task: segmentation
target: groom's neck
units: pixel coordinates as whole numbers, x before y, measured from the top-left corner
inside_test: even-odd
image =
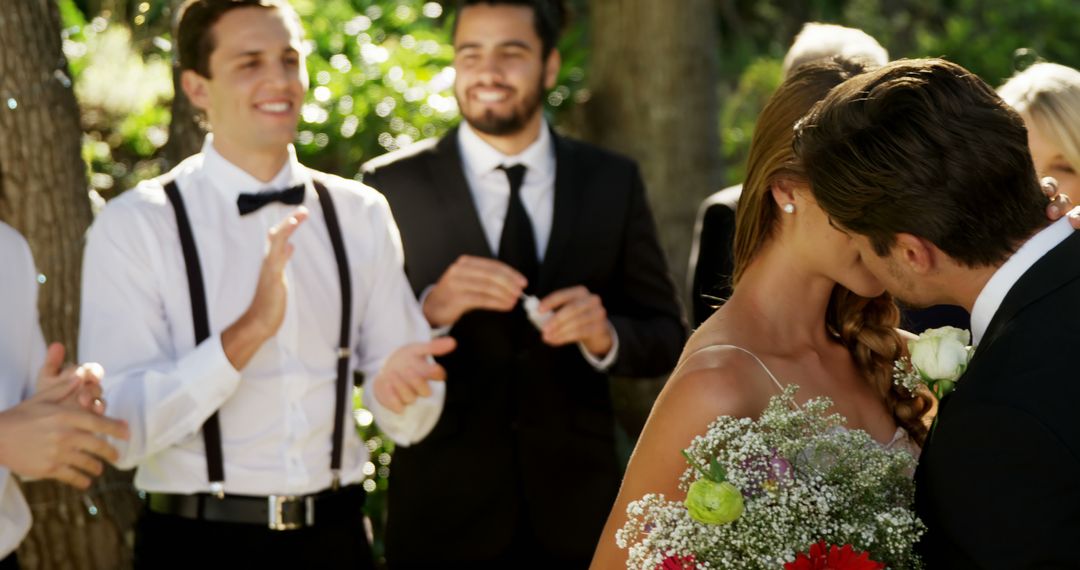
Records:
[[[1024,244],[1051,223],[1047,223],[1037,228],[1025,239],[1014,245],[1012,253],[1000,262],[991,265],[974,268],[957,264],[953,262],[956,273],[955,277],[949,279],[947,288],[953,300],[949,303],[964,307],[970,314],[977,299],[993,276]]]
[[[951,304],[960,306],[970,313],[972,310],[976,300],[996,271],[1000,268],[1000,264],[996,265],[970,268],[965,267],[957,270],[955,274],[948,279],[946,294],[949,298],[946,304]]]

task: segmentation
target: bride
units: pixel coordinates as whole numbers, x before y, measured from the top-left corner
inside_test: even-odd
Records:
[[[797,383],[799,402],[818,396],[828,396],[851,429],[862,429],[883,445],[914,447],[924,441],[933,400],[928,393],[911,394],[892,385],[892,365],[902,352],[903,340],[898,330],[899,311],[878,280],[863,266],[847,235],[833,228],[816,203],[791,150],[794,123],[833,87],[867,69],[867,63],[835,58],[801,67],[778,88],[758,118],[748,160],[748,173],[736,215],[734,292],[728,301],[698,328],[688,341],[676,370],[657,399],[634,452],[593,561],[592,568],[625,568],[627,555],[615,545],[614,535],[625,524],[627,504],[649,493],[661,493],[670,498],[680,498],[679,479],[687,465],[680,452],[719,415],[756,418],[785,384]]]

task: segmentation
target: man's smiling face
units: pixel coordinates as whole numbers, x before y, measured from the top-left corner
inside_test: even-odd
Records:
[[[222,16],[212,29],[214,48],[209,59],[210,78],[199,77],[195,71],[186,71],[197,86],[192,102],[205,111],[215,134],[215,144],[253,152],[281,149],[291,143],[294,137],[308,82],[298,23],[282,10],[274,8],[251,7],[232,10]]]

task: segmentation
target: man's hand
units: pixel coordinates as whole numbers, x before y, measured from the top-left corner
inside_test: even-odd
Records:
[[[462,255],[446,270],[424,300],[423,313],[430,324],[435,327],[451,326],[466,313],[476,309],[483,309],[508,313],[517,304],[527,283],[526,278],[508,264],[492,259]]]
[[[74,398],[82,383],[81,379],[73,379],[69,385],[58,384],[39,392],[21,404],[0,413],[0,464],[25,477],[55,479],[81,489],[89,488],[92,477],[102,474],[103,460],[113,462],[118,458],[117,450],[98,435],[104,435],[126,440],[129,436],[126,422],[102,417],[94,412],[64,404]]]
[[[70,387],[74,385],[74,389],[69,391],[65,399],[57,403],[78,407],[104,416],[106,406],[101,397],[102,393],[100,382],[104,375],[103,367],[96,363],[87,363],[77,366],[63,367],[65,352],[63,345],[59,343],[53,343],[48,348],[45,362],[39,371],[36,387],[36,392],[45,392],[57,387]]]
[[[243,369],[265,341],[276,334],[284,319],[288,286],[284,270],[294,251],[294,246],[288,241],[308,216],[307,208],[301,206],[283,221],[269,230],[267,252],[264,258],[253,300],[243,315],[222,333],[222,343],[224,351],[230,362],[237,371]]]
[[[374,396],[382,406],[395,413],[402,413],[406,407],[419,398],[429,396],[431,391],[427,380],[445,381],[446,371],[433,361],[433,357],[448,354],[456,347],[456,341],[450,337],[441,337],[428,342],[410,344],[396,350],[386,361],[373,382]]]
[[[541,331],[544,342],[552,346],[562,346],[567,344],[580,342],[594,356],[603,357],[612,349],[613,342],[606,311],[599,296],[591,293],[583,285],[555,291],[544,298],[539,305],[539,313],[554,312],[553,316],[545,323]]]

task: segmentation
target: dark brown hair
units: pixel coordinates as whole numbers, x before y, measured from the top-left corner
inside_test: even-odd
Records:
[[[1047,223],[1045,217],[1046,200],[1039,187],[1029,150],[1023,120],[981,80],[961,66],[940,59],[900,60],[852,79],[834,90],[797,126],[794,147],[805,168],[815,199],[835,224],[869,238],[878,255],[886,255],[900,232],[925,238],[958,262],[970,267],[996,265],[1008,258],[1023,241]]]
[[[457,10],[454,22],[454,36],[456,37],[457,22],[463,9],[475,5],[502,5],[521,6],[531,8],[534,16],[533,21],[535,30],[542,43],[542,55],[545,60],[556,48],[567,19],[567,10],[562,0],[459,0],[457,4]]]
[[[227,13],[235,9],[246,8],[281,9],[297,24],[298,29],[302,30],[297,13],[286,0],[187,0],[178,11],[176,29],[174,35],[177,46],[177,64],[181,71],[192,70],[204,77],[211,78],[209,64],[210,55],[216,47],[212,27]]]
[[[737,209],[734,249],[734,280],[736,288],[746,268],[773,235],[778,224],[778,206],[770,197],[770,187],[780,179],[806,180],[804,169],[795,156],[792,144],[794,126],[800,118],[837,85],[876,66],[872,61],[836,56],[797,67],[770,98],[757,121],[748,157],[747,175]],[[903,354],[903,342],[896,329],[899,323],[899,311],[889,295],[884,295],[871,299],[860,297],[838,284],[832,292],[826,316],[828,331],[847,348],[858,369],[885,402],[897,423],[905,428],[917,442],[922,442],[928,432],[922,418],[932,409],[932,397],[927,393],[911,394],[895,386],[892,380],[892,363]]]

